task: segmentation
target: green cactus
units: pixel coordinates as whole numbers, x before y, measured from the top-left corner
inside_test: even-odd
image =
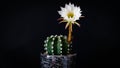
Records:
[[[51,37],[47,37],[47,39],[43,42],[45,43],[44,46],[45,48],[44,49],[47,54],[52,55],[66,55],[70,53],[70,46],[67,41],[67,36],[59,35],[61,36],[54,35],[49,36]]]

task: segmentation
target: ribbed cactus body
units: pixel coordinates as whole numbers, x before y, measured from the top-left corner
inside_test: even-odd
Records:
[[[54,35],[49,36],[51,37],[47,37],[47,39],[43,42],[45,43],[44,46],[45,48],[44,49],[46,52],[47,53],[50,55],[64,55],[69,54],[70,50],[70,46],[67,41],[67,36],[59,35],[61,36]]]

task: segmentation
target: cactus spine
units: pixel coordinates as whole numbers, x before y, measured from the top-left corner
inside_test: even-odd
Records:
[[[51,37],[47,37],[47,39],[43,42],[45,43],[44,46],[45,47],[44,50],[45,50],[47,54],[52,55],[65,55],[69,54],[70,50],[70,46],[67,41],[67,36],[59,35],[61,36],[54,35],[49,36]]]

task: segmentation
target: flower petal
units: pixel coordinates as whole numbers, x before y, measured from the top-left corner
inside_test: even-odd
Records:
[[[65,27],[66,30],[67,28],[68,27],[70,23],[68,22]]]
[[[65,20],[61,21],[58,23],[68,22]]]
[[[80,27],[80,24],[76,22],[74,22],[74,23]]]

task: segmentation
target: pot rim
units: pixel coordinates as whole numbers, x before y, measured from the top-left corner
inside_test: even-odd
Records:
[[[61,57],[65,57],[68,56],[66,57],[76,56],[77,54],[76,53],[64,55],[50,55],[45,53],[41,53],[41,56],[47,56],[54,57],[52,56]]]

